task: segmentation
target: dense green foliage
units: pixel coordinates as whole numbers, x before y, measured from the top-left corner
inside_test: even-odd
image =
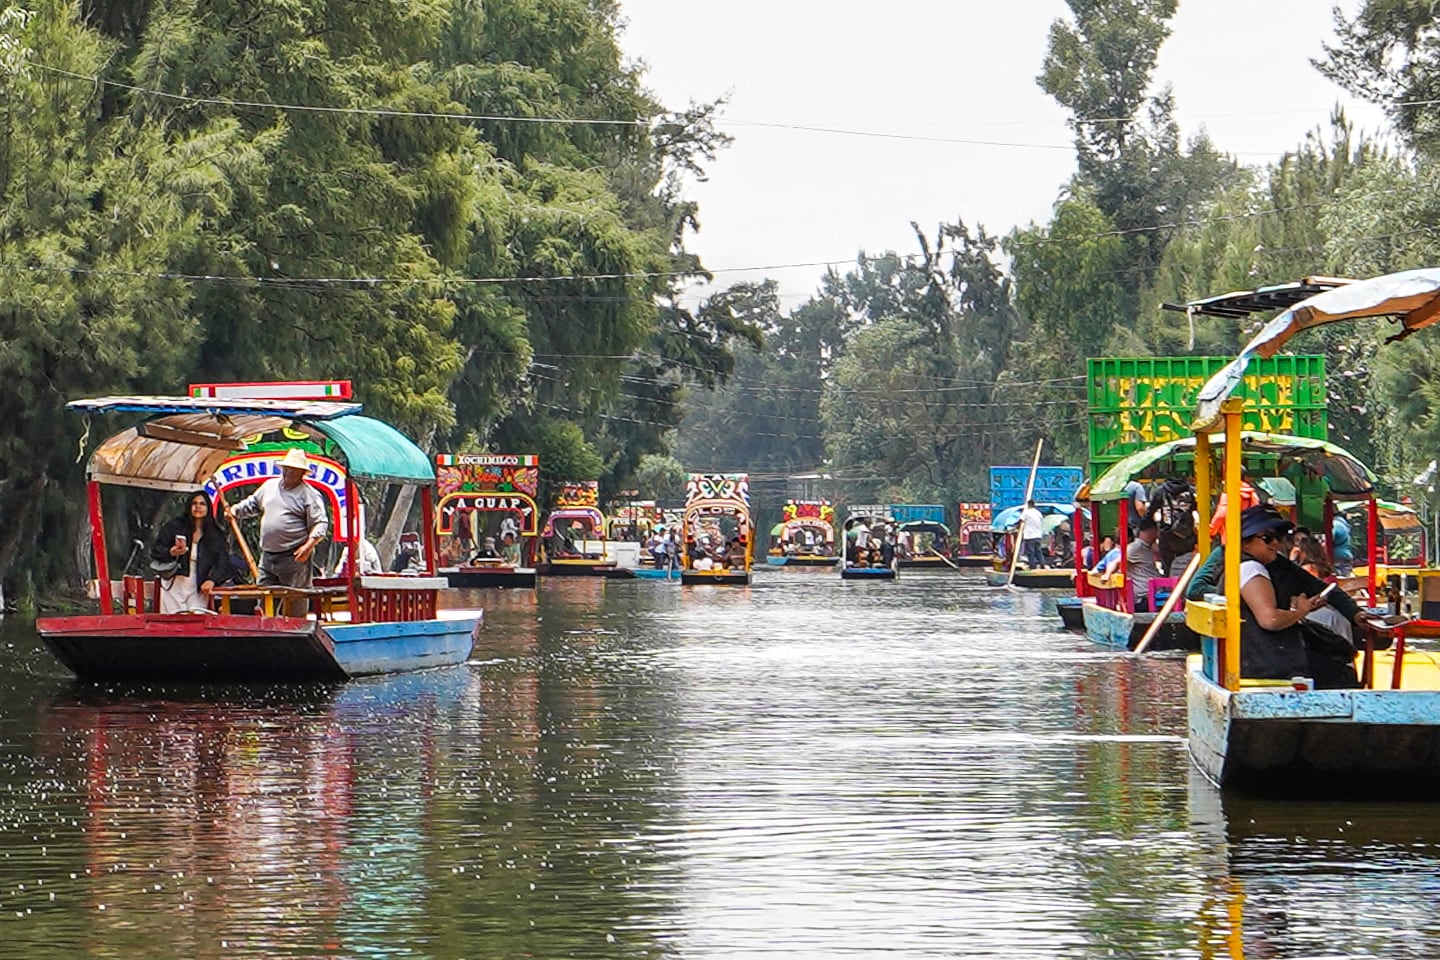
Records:
[[[0,11],[0,364],[7,386],[0,399],[9,427],[0,443],[0,577],[73,578],[79,527],[77,450],[83,425],[60,411],[68,399],[112,391],[175,393],[191,380],[349,377],[369,409],[437,450],[476,446],[540,452],[551,471],[623,485],[646,453],[665,453],[689,388],[720,385],[733,369],[732,342],[761,343],[743,293],[684,309],[674,291],[704,268],[684,247],[698,212],[679,195],[727,139],[713,128],[714,104],[669,114],[647,94],[617,45],[618,9],[608,0],[385,0],[365,5],[333,0],[34,0]],[[527,123],[525,117],[585,121]]]
[[[1069,15],[1054,24],[1036,82],[1067,111],[1077,159],[1048,219],[995,234],[960,220],[915,232],[915,250],[860,253],[851,269],[829,271],[811,298],[785,311],[772,282],[741,283],[698,302],[681,292],[708,274],[686,244],[700,221],[683,191],[727,143],[712,103],[667,113],[619,51],[616,0],[209,0],[30,0],[0,10],[0,413],[0,576],[10,588],[74,578],[82,568],[79,451],[112,426],[63,415],[65,400],[107,392],[174,392],[190,379],[352,378],[366,406],[435,450],[486,448],[540,453],[550,480],[599,476],[605,488],[673,497],[685,468],[749,471],[760,479],[820,471],[841,499],[949,500],[984,496],[989,465],[1026,462],[1041,437],[1050,462],[1083,462],[1085,357],[1233,352],[1252,326],[1159,312],[1158,304],[1318,274],[1363,276],[1435,262],[1440,212],[1440,23],[1427,1],[1366,0],[1316,64],[1328,77],[1389,109],[1399,146],[1359,134],[1340,113],[1269,165],[1244,167],[1203,136],[1181,140],[1171,91],[1152,82],[1176,0],[1067,0]],[[1378,328],[1315,331],[1294,345],[1330,357],[1333,434],[1395,482],[1420,471],[1440,445],[1440,348],[1421,336],[1403,350],[1381,350]],[[121,529],[144,525],[144,498],[124,498],[110,520]]]
[[[1440,21],[1429,2],[1371,0],[1340,27],[1319,68],[1353,92],[1388,106],[1404,147],[1385,149],[1385,134],[1362,136],[1339,111],[1325,129],[1298,133],[1296,147],[1266,166],[1244,167],[1202,136],[1183,144],[1172,115],[1174,96],[1151,79],[1176,6],[1174,0],[1067,0],[1070,16],[1054,23],[1037,83],[1070,113],[1077,173],[1061,187],[1049,222],[1015,228],[996,245],[984,237],[931,248],[921,237],[918,254],[862,256],[852,272],[827,276],[813,299],[767,327],[767,351],[742,358],[737,380],[692,414],[682,452],[732,468],[829,470],[838,495],[856,500],[985,498],[988,465],[1027,462],[1038,439],[1046,439],[1046,462],[1085,463],[1085,366],[1086,357],[1233,354],[1259,323],[1197,318],[1160,310],[1158,305],[1322,274],[1363,277],[1440,260],[1440,166]],[[1294,348],[1328,356],[1331,436],[1372,463],[1395,493],[1414,493],[1408,482],[1440,451],[1440,351],[1434,338],[1416,337],[1403,349],[1382,349],[1380,326],[1323,328],[1298,338]],[[951,253],[965,257],[965,267],[946,266]],[[941,234],[966,237],[958,225]]]

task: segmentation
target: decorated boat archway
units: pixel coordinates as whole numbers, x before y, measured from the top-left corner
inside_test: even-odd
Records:
[[[564,481],[555,495],[553,508],[546,518],[541,534],[542,559],[537,565],[538,573],[547,576],[603,576],[617,564],[606,556],[606,520],[599,507],[599,480]]]
[[[753,542],[748,474],[712,474],[690,473],[687,479],[687,496],[681,522],[682,584],[711,584],[746,585],[750,583]]]
[[[539,484],[539,457],[531,454],[464,454],[438,454],[435,459],[439,497],[434,526],[442,553],[452,561],[440,571],[456,588],[535,586],[535,562],[540,512],[536,502]]]
[[[770,530],[771,542],[766,563],[777,566],[833,566],[839,562],[835,541],[835,509],[828,500],[789,500],[782,507],[781,521]]]

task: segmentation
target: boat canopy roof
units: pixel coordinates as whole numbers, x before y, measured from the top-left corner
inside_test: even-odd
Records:
[[[1394,532],[1419,529],[1423,529],[1423,524],[1416,510],[1410,506],[1377,498],[1376,504],[1380,525],[1387,531]],[[1369,500],[1349,500],[1336,502],[1336,510],[1343,513],[1367,509]]]
[[[943,524],[945,520],[945,506],[937,504],[890,504],[888,509],[892,518],[901,525],[913,522],[926,521]]]
[[[1367,497],[1375,490],[1376,478],[1369,468],[1340,446],[1322,440],[1250,431],[1242,434],[1245,454],[1258,454],[1278,458],[1283,466],[1299,463],[1323,476],[1331,493],[1336,496]],[[1093,484],[1077,493],[1077,498],[1097,502],[1117,501],[1125,498],[1124,486],[1132,479],[1144,475],[1147,469],[1164,461],[1193,456],[1196,439],[1191,436],[1138,451],[1114,463]],[[1214,449],[1224,449],[1224,436],[1215,436],[1210,440]]]
[[[109,397],[71,402],[66,408],[88,413],[132,412],[152,415],[137,426],[117,433],[100,444],[91,457],[87,473],[97,482],[186,492],[201,488],[227,458],[246,449],[246,438],[288,427],[332,439],[345,456],[347,472],[352,478],[411,484],[432,484],[435,476],[430,460],[414,442],[386,423],[359,415],[360,403],[320,401],[240,400],[180,397]]]
[[[991,532],[1003,532],[1017,526],[1020,522],[1023,505],[1015,505],[1004,509],[995,514],[991,523]],[[1074,504],[1067,504],[1040,502],[1035,505],[1043,517],[1055,515],[1067,518],[1073,516],[1079,508]]]
[[[950,535],[950,528],[942,522],[931,520],[913,520],[900,523],[897,528],[902,532],[913,533],[923,533],[927,532],[937,534]]]
[[[1253,314],[1285,309],[1318,294],[1356,281],[1345,278],[1314,276],[1290,283],[1263,287],[1250,291],[1237,291],[1181,303],[1163,303],[1162,308],[1166,310],[1240,320]]]
[[[1202,430],[1214,427],[1221,418],[1221,406],[1241,384],[1251,359],[1274,356],[1293,336],[1304,330],[1338,321],[1375,318],[1398,318],[1402,328],[1388,339],[1395,340],[1440,321],[1440,268],[1432,267],[1390,274],[1337,287],[1304,300],[1269,321],[1252,339],[1236,358],[1216,373],[1201,389],[1194,429]]]

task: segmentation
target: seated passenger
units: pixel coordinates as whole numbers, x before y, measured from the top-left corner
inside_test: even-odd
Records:
[[[1332,650],[1301,631],[1298,625],[1327,602],[1317,594],[1300,593],[1285,575],[1294,567],[1279,547],[1292,527],[1287,519],[1262,506],[1248,508],[1241,513],[1241,564],[1240,568],[1242,621],[1241,672],[1246,677],[1283,679],[1294,676],[1311,676],[1317,689],[1354,688],[1360,686],[1354,667],[1355,651],[1347,634],[1336,638],[1343,650]]]
[[[496,542],[494,536],[488,536],[483,539],[481,547],[477,551],[471,561],[496,560],[500,559],[500,554],[496,546]]]
[[[385,572],[375,545],[367,539],[361,538],[360,543],[359,556],[360,560],[358,569],[354,572],[359,575],[376,575]],[[339,577],[346,576],[349,545],[344,542],[331,575]]]
[[[512,566],[518,567],[521,562],[521,549],[515,534],[507,532],[504,536],[500,551],[501,560]]]

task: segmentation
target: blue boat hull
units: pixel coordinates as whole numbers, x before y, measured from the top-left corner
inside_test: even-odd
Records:
[[[352,677],[404,672],[463,663],[469,658],[482,617],[359,624],[326,624],[321,631],[332,640],[334,658],[346,675]]]
[[[868,580],[891,581],[896,580],[897,574],[894,569],[882,567],[875,568],[857,567],[845,567],[841,573],[842,579],[849,580]]]
[[[1191,656],[1187,671],[1187,710],[1190,753],[1197,767],[1214,782],[1229,790],[1257,795],[1302,799],[1351,798],[1371,800],[1440,799],[1440,691],[1332,690],[1298,692],[1283,688],[1227,690],[1205,677],[1200,656]]]
[[[1157,615],[1148,613],[1133,614],[1104,607],[1092,600],[1085,600],[1082,606],[1084,626],[1088,638],[1097,644],[1120,649],[1135,649]],[[1199,650],[1199,637],[1186,625],[1184,613],[1171,613],[1149,646],[1148,650]]]

